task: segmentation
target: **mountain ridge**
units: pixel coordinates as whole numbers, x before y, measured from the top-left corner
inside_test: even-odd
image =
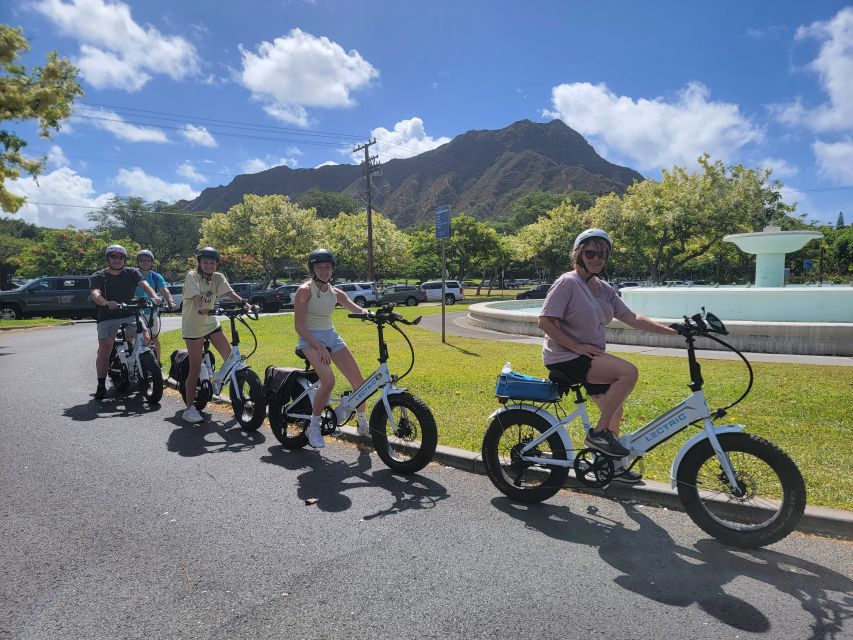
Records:
[[[632,169],[611,163],[599,156],[583,136],[558,119],[544,124],[522,119],[500,130],[471,130],[438,147],[409,158],[394,159],[382,164],[382,172],[371,178],[374,188],[373,206],[402,228],[432,220],[435,206],[445,203],[480,220],[500,221],[509,217],[512,201],[530,191],[551,191],[559,193],[581,190],[597,194],[611,192],[622,193],[635,180],[643,180],[643,176]],[[357,194],[364,192],[363,171],[361,165],[330,165],[311,169],[294,169],[284,166],[275,167],[258,173],[237,175],[229,184],[206,189],[195,199],[187,203],[188,211],[224,211],[240,201],[246,193],[287,195],[293,198],[310,189]]]

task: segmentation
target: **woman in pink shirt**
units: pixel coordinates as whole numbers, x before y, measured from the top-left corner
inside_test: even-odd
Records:
[[[599,423],[586,434],[586,445],[615,457],[626,457],[629,452],[618,440],[623,404],[636,385],[639,373],[633,364],[606,352],[606,326],[614,317],[634,328],[665,334],[676,334],[676,330],[634,313],[625,305],[612,287],[598,277],[604,269],[612,247],[612,239],[605,231],[593,228],[580,233],[574,243],[572,256],[575,269],[560,276],[550,288],[539,316],[538,325],[544,332],[543,361],[549,370],[556,370],[582,383],[590,397],[600,409]],[[615,479],[627,482],[640,482],[641,475],[618,466]]]

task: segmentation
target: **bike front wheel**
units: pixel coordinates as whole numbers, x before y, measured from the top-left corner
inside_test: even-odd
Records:
[[[511,499],[526,503],[537,503],[552,497],[564,486],[568,473],[568,466],[553,466],[543,463],[525,461],[521,455],[521,450],[551,426],[544,418],[529,411],[521,410],[510,410],[496,415],[485,433],[482,449],[482,458],[488,476],[497,489]],[[562,440],[556,432],[526,453],[531,457],[567,460],[567,454]]]
[[[155,404],[159,402],[163,394],[163,380],[162,371],[157,364],[154,354],[150,352],[144,352],[140,357],[141,370],[139,381],[139,394],[142,400],[149,404]]]
[[[261,426],[266,415],[266,405],[263,386],[258,376],[252,369],[245,368],[235,372],[238,388],[232,383],[228,388],[234,416],[245,431],[255,431]]]
[[[305,433],[310,420],[306,418],[296,418],[289,414],[308,416],[312,415],[312,407],[310,398],[307,394],[298,400],[294,405],[289,407],[306,389],[307,381],[304,386],[300,381],[289,386],[289,390],[271,399],[269,403],[269,418],[271,430],[276,438],[286,449],[299,449],[304,447],[309,443]]]
[[[806,500],[805,483],[796,465],[784,451],[770,442],[757,436],[743,433],[721,434],[717,438],[732,464],[737,481],[737,488],[733,488],[708,440],[702,440],[691,448],[682,459],[677,474],[679,498],[691,519],[703,530],[726,544],[743,548],[754,548],[771,544],[783,538],[793,530],[804,511]]]
[[[382,400],[377,401],[371,414],[369,426],[374,447],[381,460],[392,470],[402,474],[410,474],[419,471],[432,460],[438,441],[437,427],[431,411],[423,401],[410,393],[401,393],[388,396],[388,401],[396,428],[395,432]]]

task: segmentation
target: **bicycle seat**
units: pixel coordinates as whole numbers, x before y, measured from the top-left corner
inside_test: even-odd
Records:
[[[548,379],[559,387],[564,394],[569,390],[576,391],[582,386],[582,381],[576,379],[569,376],[562,372],[550,369]]]
[[[308,360],[304,353],[301,349],[297,348],[296,350],[295,348],[295,355],[301,359],[306,361],[307,362],[309,361]]]

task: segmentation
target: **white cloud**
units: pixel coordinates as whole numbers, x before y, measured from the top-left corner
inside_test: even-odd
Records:
[[[727,161],[737,156],[742,146],[762,140],[762,131],[741,114],[737,104],[709,101],[710,92],[702,83],[692,82],[679,92],[676,100],[668,102],[661,98],[650,99],[619,96],[610,91],[605,84],[576,83],[559,85],[552,89],[552,110],[544,110],[544,115],[560,119],[599,146],[611,149],[640,169],[653,170],[674,165],[695,166],[697,157],[706,151],[715,159]]]
[[[293,169],[298,166],[298,162],[295,158],[277,157],[268,155],[264,158],[253,158],[243,162],[240,166],[240,171],[245,174],[257,173],[279,166],[287,166]]]
[[[315,166],[314,168],[318,168],[326,166],[337,166],[339,163],[329,160]]]
[[[114,194],[108,193],[95,196],[92,180],[78,174],[68,167],[63,167],[38,177],[38,182],[33,178],[25,178],[7,183],[9,190],[13,193],[27,197],[28,201],[19,211],[17,215],[21,220],[51,228],[61,228],[71,225],[81,228],[93,226],[86,216],[89,212],[106,204]]]
[[[63,34],[75,38],[81,43],[80,54],[75,61],[85,79],[96,88],[116,88],[132,91],[140,89],[156,74],[164,74],[173,79],[178,80],[198,74],[199,60],[195,47],[183,37],[164,35],[151,25],[141,26],[133,20],[129,6],[122,2],[108,2],[104,0],[39,0],[32,6],[55,24]]]
[[[798,167],[783,159],[767,157],[761,160],[757,163],[760,168],[772,170],[772,174],[771,179],[779,179],[791,177],[797,175],[799,171]]]
[[[378,143],[371,151],[379,154],[381,159],[398,159],[411,157],[450,142],[451,138],[445,136],[436,138],[426,135],[423,120],[417,116],[397,122],[392,132],[382,127],[378,127],[372,130],[371,135]],[[349,148],[348,151],[355,162],[363,162],[363,153],[352,153]]]
[[[179,175],[193,182],[206,182],[206,177],[198,172],[190,161],[186,161],[178,166],[177,172]]]
[[[817,57],[809,63],[808,68],[817,74],[821,85],[829,99],[828,103],[812,108],[805,106],[800,97],[791,103],[773,106],[772,110],[780,121],[787,124],[803,124],[817,131],[846,131],[853,130],[853,38],[853,7],[848,7],[841,10],[830,20],[799,27],[796,32],[796,40],[814,39],[820,41],[820,50]]]
[[[378,71],[355,50],[347,52],[339,45],[325,37],[317,37],[298,29],[293,29],[285,36],[276,38],[272,43],[264,41],[259,44],[255,53],[241,46],[242,66],[239,82],[252,93],[253,98],[263,103],[266,112],[277,119],[304,127],[309,123],[306,107],[338,108],[354,106],[355,102],[350,93],[367,86],[379,75]]]
[[[82,105],[77,105],[75,116],[84,119],[95,127],[108,131],[120,139],[131,142],[143,142],[166,143],[170,142],[168,136],[160,129],[126,123],[123,118],[114,112],[102,109],[95,109]]]
[[[195,145],[207,147],[216,147],[217,143],[215,139],[204,126],[195,126],[191,124],[185,124],[182,128],[180,134],[189,142]]]
[[[58,168],[68,166],[70,163],[64,153],[63,149],[57,145],[52,145],[47,155],[47,162],[48,166]]]
[[[847,185],[853,184],[853,140],[848,139],[844,141],[829,143],[818,140],[813,143],[812,148],[816,158],[819,171],[825,176],[838,184]]]
[[[130,170],[120,169],[115,179],[117,183],[123,187],[127,195],[138,196],[150,201],[158,200],[171,201],[195,198],[199,192],[193,189],[188,183],[168,183],[156,177],[147,174],[139,167]]]

